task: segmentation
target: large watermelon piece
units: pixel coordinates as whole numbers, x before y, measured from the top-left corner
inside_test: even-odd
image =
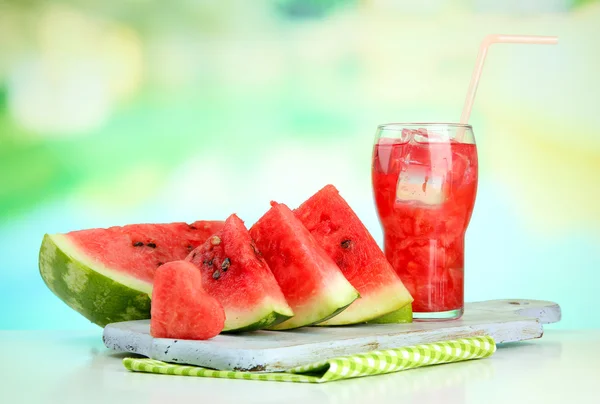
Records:
[[[199,340],[209,339],[219,334],[224,327],[225,315],[223,308],[217,300],[204,291],[200,273],[194,265],[186,261],[174,261],[159,267],[156,271],[153,288],[152,297],[150,332],[154,338],[165,338]]]
[[[250,230],[250,235],[255,241],[259,251],[263,254],[285,297],[294,312],[294,317],[278,325],[270,328],[279,330],[290,329],[321,322],[341,312],[360,296],[346,279],[338,267],[286,205],[271,202],[272,207]]]
[[[267,264],[258,251],[242,220],[235,215],[231,215],[221,230],[192,252],[186,259],[200,269],[204,289],[221,303],[225,311],[226,319],[223,331],[251,331],[276,325],[293,316],[293,313]]]
[[[200,221],[190,224],[182,223],[160,224],[141,224],[107,228],[76,231],[64,234],[44,235],[39,256],[39,267],[42,278],[51,291],[72,308],[80,313],[92,322],[102,326],[114,322],[150,318],[150,299],[153,279],[157,267],[170,261],[183,259],[194,249],[222,227],[225,222],[217,221]]]
[[[320,325],[338,325],[351,324],[368,321],[400,309],[411,303],[413,299],[373,238],[356,214],[333,185],[327,185],[302,204],[295,212],[296,216],[311,233],[317,242],[337,264],[346,278],[358,291],[361,297],[343,312]],[[403,320],[398,318],[394,322]]]

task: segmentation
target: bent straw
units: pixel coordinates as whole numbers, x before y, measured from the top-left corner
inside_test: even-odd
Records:
[[[536,36],[512,35],[490,34],[484,38],[480,46],[474,70],[472,75],[460,120],[461,125],[468,123],[474,100],[488,49],[492,44],[499,43],[535,44],[548,45],[553,45],[558,43],[558,37],[554,36]]]

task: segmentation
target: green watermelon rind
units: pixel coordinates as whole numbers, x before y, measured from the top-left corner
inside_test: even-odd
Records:
[[[225,326],[222,333],[235,333],[255,331],[277,325],[293,317],[293,312],[289,307],[278,304],[269,298],[265,298],[261,304],[254,307],[252,311],[238,312],[234,313],[230,311],[226,313]]]
[[[287,319],[282,320],[281,322],[275,323],[267,327],[265,329],[276,331],[281,331],[294,329],[299,328],[306,326],[319,326],[321,322],[326,321],[336,316],[342,312],[350,306],[354,300],[351,302],[343,306],[335,308],[334,311],[322,318],[312,323],[304,324],[300,325],[294,324],[283,324]],[[355,299],[360,297],[357,293]]]
[[[288,321],[285,321],[278,325],[273,325],[267,328],[270,330],[288,330],[305,326],[318,325],[322,322],[335,317],[345,310],[355,301],[360,298],[360,294],[350,285],[340,272],[340,278],[330,283],[330,288],[325,292],[320,295],[314,297],[311,302],[307,303],[306,306],[316,320],[310,321],[303,320],[299,322],[292,318]],[[298,316],[301,318],[305,316]]]
[[[70,307],[92,322],[102,327],[110,323],[124,321],[146,319],[150,318],[150,295],[146,292],[134,289],[96,271],[80,259],[76,258],[70,248],[64,248],[61,235],[50,235],[46,234],[43,239],[39,255],[39,268],[41,276],[45,283],[52,292]]]
[[[354,301],[347,305],[339,308],[334,312],[330,315],[310,325],[318,325],[321,323],[329,320],[336,316],[348,308]],[[357,299],[360,298],[360,295],[357,295]]]
[[[397,310],[366,322],[368,324],[389,324],[412,323],[413,321],[413,317],[412,304],[408,304],[403,307]]]
[[[332,326],[349,325],[367,322],[375,320],[383,316],[390,315],[412,303],[413,298],[403,285],[394,284],[389,287],[383,288],[376,293],[372,293],[367,297],[361,297],[361,305],[351,306],[349,309],[330,319],[319,323],[318,326]]]
[[[264,329],[275,326],[287,320],[293,316],[291,315],[284,314],[273,310],[255,322],[246,326],[230,329],[225,328],[222,333],[232,333],[249,332]]]

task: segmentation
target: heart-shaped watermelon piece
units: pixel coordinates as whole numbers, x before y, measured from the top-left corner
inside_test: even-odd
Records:
[[[223,330],[225,321],[225,314],[222,306],[217,300],[206,293],[202,287],[202,280],[200,272],[193,264],[185,261],[173,261],[161,266],[156,270],[152,295],[150,331],[152,336],[158,338],[165,338],[199,340],[209,339],[217,335]]]

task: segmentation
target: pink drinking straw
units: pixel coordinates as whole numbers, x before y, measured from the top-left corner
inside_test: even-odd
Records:
[[[553,45],[558,43],[558,37],[554,36],[536,36],[512,35],[490,34],[484,38],[480,46],[474,70],[472,74],[460,121],[461,124],[466,124],[468,123],[474,100],[484,64],[488,49],[492,44],[499,43],[535,44],[548,45]],[[459,132],[457,137],[459,141],[462,140],[462,134]]]

